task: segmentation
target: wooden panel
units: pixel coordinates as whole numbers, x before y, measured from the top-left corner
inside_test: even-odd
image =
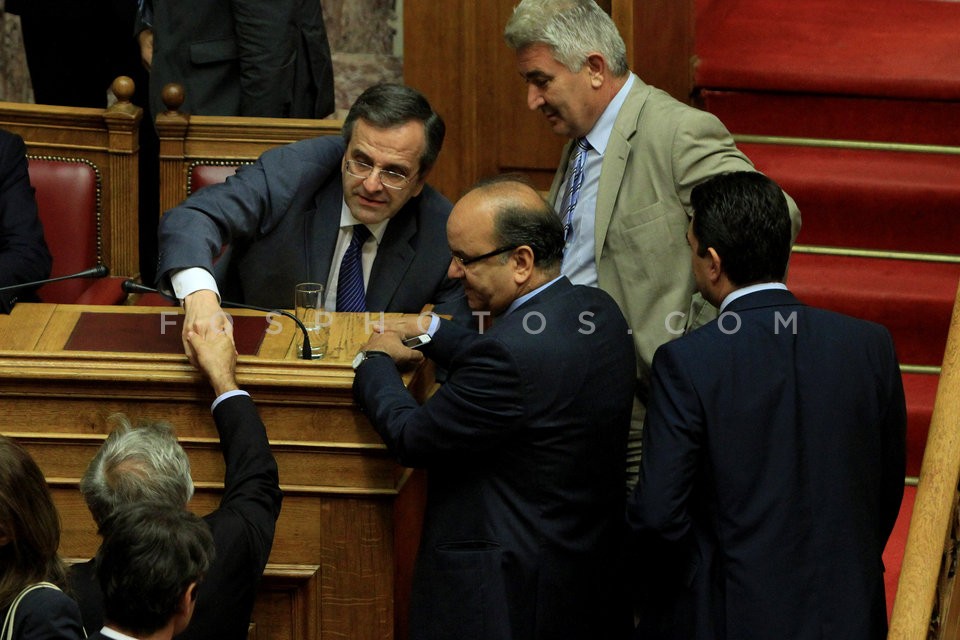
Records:
[[[239,359],[238,378],[257,403],[278,463],[284,499],[269,564],[258,595],[250,637],[272,640],[345,638],[372,639],[402,637],[406,619],[396,608],[406,605],[423,507],[424,482],[393,462],[373,428],[353,403],[351,358],[379,318],[360,314],[334,314],[330,329],[330,354],[321,361],[296,360],[292,329],[265,336],[260,354]],[[213,393],[183,356],[128,353],[63,352],[63,347],[82,312],[156,314],[167,313],[181,310],[144,307],[92,307],[18,304],[11,315],[0,318],[0,399],[6,412],[2,432],[22,442],[44,471],[62,518],[61,554],[76,561],[92,557],[99,543],[95,526],[79,491],[79,478],[111,428],[107,417],[120,411],[135,419],[161,419],[173,424],[191,462],[196,491],[189,508],[201,515],[216,509],[223,492],[224,465],[209,407]],[[432,386],[432,369],[426,365],[404,376],[409,387],[423,393]],[[235,315],[264,315],[239,309]],[[18,346],[16,351],[1,349],[9,344]]]
[[[631,67],[644,82],[662,89],[683,103],[689,103],[693,87],[694,43],[694,0],[615,0],[614,17],[618,23],[632,53]],[[625,32],[626,25],[631,25],[632,34]]]

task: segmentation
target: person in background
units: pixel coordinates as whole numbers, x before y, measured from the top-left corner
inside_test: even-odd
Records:
[[[42,472],[26,450],[9,438],[0,435],[0,626],[0,638],[12,637],[16,640],[44,640],[49,639],[78,640],[85,637],[77,604],[60,590],[66,586],[66,569],[58,553],[61,529],[58,515]]]
[[[628,518],[638,536],[634,545],[645,570],[636,579],[648,582],[636,637],[717,640],[729,638],[880,639],[887,637],[882,552],[898,515],[904,486],[906,417],[902,382],[892,339],[886,327],[802,304],[783,285],[790,250],[791,226],[786,198],[775,182],[756,172],[736,172],[712,177],[692,190],[693,218],[687,233],[694,276],[704,298],[721,310],[718,319],[658,349],[653,360],[652,387],[638,484],[628,506]]]
[[[638,398],[634,408],[627,458],[627,490],[633,489],[639,461],[643,418],[649,394],[651,356],[660,345],[713,318],[717,314],[696,292],[685,247],[685,231],[692,213],[690,193],[693,186],[712,175],[728,171],[755,170],[751,162],[736,147],[730,134],[715,116],[682,103],[641,81],[627,66],[625,43],[612,20],[593,0],[522,0],[516,7],[503,32],[507,43],[516,53],[517,68],[527,84],[528,108],[541,111],[555,133],[568,139],[548,197],[564,224],[566,242],[562,271],[574,283],[600,287],[617,301],[631,328],[637,355]],[[789,199],[794,239],[800,230],[800,215],[793,201]]]
[[[258,0],[142,0],[136,28],[143,63],[150,71],[151,110],[155,115],[165,111],[161,96],[164,85],[173,82],[181,84],[184,90],[183,112],[201,115],[316,118],[329,117],[334,111],[334,85],[332,61],[320,0],[273,0],[269,3]]]
[[[185,313],[183,332],[233,331],[220,307],[220,293],[227,300],[271,308],[292,309],[294,286],[301,282],[325,283],[324,308],[329,311],[376,311],[418,313],[426,304],[435,304],[437,313],[449,313],[467,322],[470,316],[460,283],[447,277],[450,256],[446,246],[445,225],[451,206],[449,201],[425,182],[442,146],[446,127],[422,94],[401,84],[377,84],[362,92],[351,108],[343,126],[343,136],[317,137],[266,151],[254,165],[242,167],[222,184],[208,185],[165,214],[160,223],[159,288],[172,291],[183,302]],[[213,263],[226,244],[232,256]],[[362,278],[351,286],[348,273]],[[192,357],[188,341],[184,350]]]
[[[418,320],[373,335],[355,360],[355,399],[400,464],[427,469],[429,486],[410,605],[410,637],[417,640],[460,638],[570,640],[617,639],[630,632],[630,618],[623,578],[624,455],[634,388],[634,358],[625,320],[611,297],[596,288],[573,285],[559,272],[563,240],[561,224],[551,208],[529,184],[508,176],[481,183],[458,201],[448,221],[449,277],[462,279],[471,310],[487,313],[493,322],[480,333],[445,320],[431,321],[432,340],[418,352],[404,347],[400,339],[422,332]],[[425,354],[448,372],[446,381],[421,407],[405,386],[396,366],[419,360]]]
[[[205,338],[190,332],[187,337],[196,353],[198,365],[210,382],[216,396],[213,413],[225,461],[224,491],[218,508],[204,517],[212,532],[217,555],[198,590],[198,602],[190,626],[178,637],[185,640],[245,640],[257,589],[271,549],[282,499],[276,462],[271,452],[265,429],[250,395],[239,389],[235,377],[236,353],[232,340],[225,333],[209,333]],[[144,501],[157,502],[185,510],[193,492],[189,459],[168,425],[155,422],[134,427],[122,422],[106,439],[86,470],[80,488],[93,517],[101,529],[114,511]],[[104,617],[103,595],[91,561],[72,566],[69,585],[79,601],[86,626],[92,629],[102,628]]]
[[[134,38],[133,25],[137,4],[136,0],[6,0],[5,11],[19,15],[25,54],[36,104],[97,108],[107,108],[109,86],[118,75],[130,75],[138,84],[147,77],[138,73],[141,68],[137,43]],[[143,104],[135,99],[134,104]]]
[[[169,640],[186,629],[194,612],[198,594],[198,586],[209,569],[215,554],[213,539],[208,526],[201,518],[181,508],[162,504],[143,503],[119,509],[103,522],[104,539],[96,555],[96,573],[104,595],[105,627],[89,636],[90,640]]]
[[[39,219],[34,192],[29,179],[25,145],[21,136],[0,129],[0,287],[38,281],[49,277],[52,261],[44,236],[42,225]],[[20,290],[0,292],[0,312],[8,314],[17,300],[37,301],[35,290]]]

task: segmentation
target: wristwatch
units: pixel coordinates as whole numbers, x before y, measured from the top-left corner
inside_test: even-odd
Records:
[[[359,351],[356,355],[352,362],[352,368],[355,370],[364,362],[369,359],[382,356],[389,357],[389,354],[383,351],[373,350],[368,350],[366,351]]]

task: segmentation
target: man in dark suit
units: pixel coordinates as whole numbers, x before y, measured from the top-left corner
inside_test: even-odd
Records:
[[[320,0],[209,0],[198,2],[191,0],[146,0],[140,13],[137,28],[143,62],[150,70],[151,111],[156,115],[165,111],[160,94],[167,83],[176,82],[184,86],[184,112],[204,115],[317,118],[329,117],[335,110],[332,59]]]
[[[437,304],[437,312],[469,317],[460,284],[445,275],[451,259],[446,247],[445,226],[451,204],[425,182],[442,146],[446,126],[420,93],[403,85],[383,84],[370,87],[356,100],[344,122],[343,136],[310,139],[267,151],[251,166],[243,167],[223,184],[206,186],[163,216],[160,226],[160,287],[170,287],[185,304],[184,331],[233,331],[219,308],[217,272],[225,299],[272,308],[293,308],[294,285],[300,282],[325,283],[325,310],[358,310],[418,313],[427,303]],[[368,236],[360,241],[365,295],[364,308],[344,309],[338,296],[341,267],[354,237],[362,232]],[[228,243],[232,254],[228,269],[213,261]]]
[[[630,522],[639,535],[638,552],[649,557],[644,570],[651,583],[637,635],[644,638],[830,638],[861,639],[886,637],[882,552],[898,514],[905,470],[905,408],[901,379],[891,337],[880,325],[804,306],[782,285],[790,249],[790,223],[785,196],[776,184],[756,172],[737,172],[713,177],[692,190],[693,218],[687,233],[698,290],[722,312],[718,319],[658,349],[653,364],[651,403],[644,432],[640,480],[627,510]]]
[[[400,464],[429,470],[429,491],[411,598],[410,631],[413,639],[484,638],[592,639],[621,637],[630,627],[620,570],[625,445],[634,390],[634,357],[626,322],[609,295],[595,288],[572,285],[559,271],[564,236],[559,218],[529,184],[503,178],[476,187],[459,200],[449,218],[447,238],[453,255],[449,276],[462,280],[471,309],[490,313],[494,323],[479,333],[437,318],[430,319],[432,339],[422,351],[449,372],[446,382],[421,408],[405,388],[396,367],[423,355],[402,346],[400,339],[418,332],[426,317],[402,322],[370,339],[355,361],[354,396]]]
[[[180,507],[148,502],[117,509],[103,524],[104,539],[97,553],[96,572],[104,597],[106,625],[90,635],[90,639],[126,637],[142,640],[170,640],[186,628],[194,612],[197,599],[198,586],[211,565],[215,553],[214,542],[207,524],[199,517]]]
[[[204,517],[213,535],[217,555],[198,590],[198,602],[190,626],[179,638],[187,640],[241,640],[246,638],[257,587],[271,549],[282,498],[277,466],[269,447],[265,429],[248,394],[238,389],[235,377],[236,354],[232,340],[225,333],[201,335],[189,331],[188,337],[196,354],[199,366],[209,380],[217,397],[212,408],[226,464],[223,496],[217,509]],[[81,482],[81,490],[95,520],[101,528],[114,511],[149,500],[185,510],[193,491],[189,460],[167,424],[151,423],[133,427],[123,423],[111,433],[90,464]],[[72,566],[69,584],[80,605],[86,628],[98,629],[103,625],[103,596],[91,562]]]
[[[50,275],[52,259],[45,241],[42,226],[37,214],[37,205],[29,178],[25,144],[22,137],[0,129],[0,286],[10,286],[45,279]],[[33,291],[18,290],[0,294],[0,312],[9,313],[16,300],[37,300]]]

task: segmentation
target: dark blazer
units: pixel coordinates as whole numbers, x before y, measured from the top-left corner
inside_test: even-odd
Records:
[[[273,308],[293,308],[294,284],[308,281],[326,283],[329,274],[338,234],[343,196],[340,166],[346,146],[341,136],[329,136],[302,141],[266,151],[255,164],[243,167],[224,183],[205,187],[163,216],[159,230],[161,287],[168,287],[169,270],[201,266],[216,274],[223,299]],[[445,277],[450,261],[445,226],[451,203],[427,185],[418,197],[410,199],[388,224],[371,271],[366,299],[369,311],[418,313],[426,303],[436,303],[438,312],[470,316],[460,283]],[[218,263],[216,270],[212,263],[224,244],[231,244],[230,266],[226,270]]]
[[[151,106],[155,115],[166,110],[160,97],[166,83],[177,82],[183,85],[185,99],[182,111],[204,115],[321,118],[334,113],[334,85],[331,53],[319,0],[207,0],[200,2],[193,0],[146,0],[152,14],[154,49],[150,79]]]
[[[52,638],[67,640],[80,640],[85,637],[79,609],[76,602],[61,591],[51,588],[43,588],[28,592],[18,606],[14,621],[14,639],[19,640],[48,640]],[[8,614],[8,609],[0,609],[0,627]]]
[[[49,278],[52,259],[46,244],[41,223],[38,217],[37,205],[29,178],[25,144],[20,136],[0,129],[0,286],[7,286]],[[16,300],[37,300],[33,290],[21,290],[0,294],[0,312],[8,313]]]
[[[722,639],[729,638],[854,639],[885,638],[886,626],[882,553],[899,511],[905,471],[905,404],[897,360],[889,333],[880,325],[805,306],[787,291],[765,290],[734,300],[719,320],[659,348],[654,359],[651,401],[644,432],[640,479],[627,511],[635,530],[659,535],[636,544],[650,544],[647,573],[655,583],[637,637]]]
[[[620,575],[625,444],[634,392],[634,357],[626,322],[613,300],[599,289],[572,285],[564,277],[508,315],[502,316],[482,335],[444,321],[424,353],[449,372],[446,382],[421,408],[408,393],[390,358],[371,358],[358,368],[354,385],[355,397],[388,447],[403,465],[429,469],[429,490],[411,598],[410,629],[412,639],[590,639],[623,637],[630,627]]]
[[[229,398],[218,405],[214,414],[226,464],[224,495],[217,509],[204,517],[213,534],[216,553],[212,567],[199,587],[197,604],[188,628],[177,636],[178,640],[245,640],[259,581],[272,547],[276,520],[280,512],[282,494],[279,487],[277,465],[271,452],[264,427],[250,398],[242,395]],[[71,587],[80,604],[87,629],[100,629],[103,624],[103,597],[97,581],[92,561],[74,566],[70,574]]]

